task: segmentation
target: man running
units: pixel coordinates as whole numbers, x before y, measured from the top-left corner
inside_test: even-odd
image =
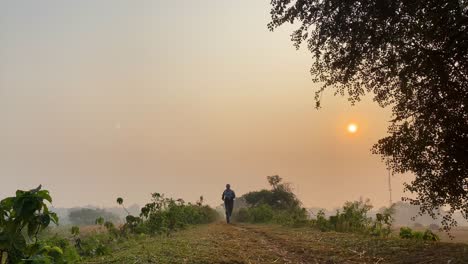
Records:
[[[230,219],[232,214],[235,196],[235,192],[234,191],[230,189],[230,184],[226,184],[226,188],[223,193],[222,195],[222,199],[224,202],[226,214],[226,219],[227,223],[230,223]]]

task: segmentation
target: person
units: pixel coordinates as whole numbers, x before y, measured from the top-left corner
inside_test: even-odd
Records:
[[[230,184],[226,184],[226,188],[223,193],[222,196],[222,200],[224,201],[226,216],[226,220],[228,224],[230,223],[230,219],[232,214],[234,203],[235,196],[235,192],[230,188]]]

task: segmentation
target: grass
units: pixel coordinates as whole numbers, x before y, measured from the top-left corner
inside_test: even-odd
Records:
[[[214,223],[193,227],[174,233],[169,236],[141,236],[116,244],[110,255],[99,257],[84,259],[83,263],[211,263],[452,263],[468,263],[468,244],[423,242],[398,239],[382,239],[354,234],[330,232],[322,232],[308,228],[291,228],[272,225],[255,225]]]

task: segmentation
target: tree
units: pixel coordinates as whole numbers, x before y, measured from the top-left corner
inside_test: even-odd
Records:
[[[271,176],[267,176],[267,180],[269,184],[274,188],[272,189],[277,189],[278,187],[278,186],[282,180],[282,178],[278,175],[275,175]]]
[[[415,199],[404,198],[412,203],[420,206],[422,213],[429,213],[434,217],[433,211],[446,205],[451,209],[442,221],[447,230],[456,223],[451,216],[459,209],[468,219],[468,0],[352,0],[348,1],[330,0],[271,0],[271,21],[268,26],[272,30],[286,23],[300,23],[290,37],[297,49],[305,41],[314,59],[311,69],[313,80],[323,84],[315,96],[318,109],[323,91],[333,88],[335,95],[346,95],[353,104],[366,94],[372,94],[374,100],[382,107],[391,106],[393,115],[388,130],[389,135],[379,140],[372,149],[373,153],[380,154],[390,168],[397,173],[413,172],[415,179],[404,186],[406,190],[417,195]]]
[[[294,193],[292,191],[288,183],[282,183],[282,178],[277,175],[273,176],[267,176],[267,179],[272,188],[271,190],[264,189],[259,191],[255,191],[245,194],[241,197],[251,206],[268,205],[275,209],[285,210],[301,208],[301,203]]]

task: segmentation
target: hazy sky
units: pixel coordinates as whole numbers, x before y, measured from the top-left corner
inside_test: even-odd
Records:
[[[374,142],[385,134],[390,114],[390,109],[381,109],[368,97],[352,108],[345,98],[334,97],[331,91],[323,95],[322,110],[315,110],[314,93],[319,84],[312,84],[309,72],[311,57],[306,50],[296,51],[289,40],[290,28],[269,32],[266,25],[269,21],[269,0],[211,1],[54,0],[0,0],[0,198],[13,194],[16,189],[29,189],[41,184],[52,192],[55,206],[73,206],[91,204],[102,206],[114,205],[116,196],[122,196],[128,204],[147,202],[150,192],[160,192],[194,202],[201,194],[212,205],[219,204],[224,185],[229,182],[238,195],[267,186],[265,176],[278,174],[291,184],[306,206],[332,207],[341,205],[344,201],[367,197],[377,206],[388,205],[387,172],[379,157],[371,154],[369,150]],[[411,179],[407,176],[395,176],[393,180],[394,200],[402,196],[402,181]],[[351,135],[345,129],[350,121],[359,124],[358,133]]]

